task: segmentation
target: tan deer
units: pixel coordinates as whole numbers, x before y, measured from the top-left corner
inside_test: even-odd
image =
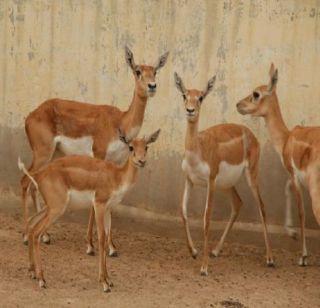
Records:
[[[207,187],[207,197],[204,218],[204,251],[201,269],[201,275],[208,275],[209,244],[208,240],[210,220],[212,209],[214,205],[214,197],[215,191],[219,189],[227,192],[231,198],[232,210],[230,219],[217,246],[211,252],[213,256],[218,256],[227,235],[231,229],[239,213],[242,203],[239,195],[235,187],[244,171],[248,182],[257,203],[262,222],[265,242],[267,254],[266,255],[268,266],[273,266],[273,258],[267,231],[264,205],[260,196],[258,184],[258,179],[259,143],[251,131],[245,126],[233,124],[223,124],[211,127],[201,132],[198,131],[200,111],[203,101],[214,86],[215,77],[210,79],[204,91],[193,89],[186,89],[180,77],[175,72],[175,83],[183,97],[187,121],[187,130],[185,140],[185,154],[182,164],[182,168],[186,175],[186,179],[182,205],[182,216],[185,228],[188,247],[192,257],[196,258],[198,253],[194,246],[190,233],[187,214],[187,209],[191,188],[195,185],[201,185]]]
[[[28,171],[32,172],[50,161],[57,149],[66,155],[86,155],[97,158],[109,160],[119,164],[124,163],[128,156],[128,148],[119,140],[117,131],[119,126],[129,139],[137,136],[142,125],[148,97],[154,97],[157,88],[156,74],[166,63],[168,56],[168,52],[161,56],[155,66],[135,64],[133,53],[126,46],[125,51],[126,62],[133,71],[135,82],[135,86],[133,98],[128,111],[121,111],[117,107],[106,105],[97,105],[59,99],[53,99],[46,101],[27,116],[25,123],[25,129],[33,154],[33,161]],[[21,180],[22,190],[25,227],[29,216],[26,194],[30,181],[25,175]],[[92,231],[94,219],[94,211],[92,207],[90,214],[87,236],[87,254],[94,254],[92,239]],[[117,254],[110,232],[109,241],[109,255],[113,256]],[[33,190],[30,192],[39,212],[40,207],[37,203]],[[49,242],[50,238],[46,235],[43,240]],[[23,242],[27,243],[27,237],[25,233]]]
[[[120,203],[126,193],[135,183],[138,169],[145,166],[148,144],[156,141],[161,130],[159,130],[149,136],[142,139],[135,139],[131,141],[122,133],[120,133],[120,139],[131,153],[126,163],[122,167],[111,162],[85,156],[68,156],[57,159],[46,165],[34,172],[27,171],[22,162],[19,159],[19,167],[31,181],[37,192],[41,194],[45,202],[45,207],[31,218],[27,226],[28,231],[30,271],[32,278],[38,279],[39,287],[46,287],[46,285],[41,264],[40,251],[39,247],[41,234],[47,230],[53,222],[63,215],[67,207],[71,205],[78,206],[93,206],[94,210],[98,233],[100,262],[99,263],[99,281],[102,283],[104,292],[109,292],[112,284],[108,276],[106,264],[106,239],[110,233],[111,223],[111,211],[112,207]]]
[[[292,228],[292,204],[291,195],[293,192],[296,198],[299,211],[302,245],[302,255],[298,263],[302,266],[307,265],[307,251],[305,235],[305,216],[301,186],[305,186],[308,189],[312,200],[312,205],[313,211],[318,223],[320,224],[320,127],[306,127],[296,126],[291,132],[285,124],[280,109],[276,89],[278,78],[278,69],[277,71],[272,63],[269,72],[270,79],[269,84],[260,86],[254,89],[252,93],[238,103],[237,108],[240,113],[264,118],[274,147],[280,157],[282,163],[290,175],[285,189],[286,195],[286,218],[285,227],[287,228],[289,235],[294,236],[295,232]]]

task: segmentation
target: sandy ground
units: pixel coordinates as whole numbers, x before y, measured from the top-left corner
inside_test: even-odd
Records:
[[[303,268],[297,266],[299,243],[283,235],[271,234],[276,263],[276,268],[266,268],[262,235],[258,232],[247,232],[233,230],[220,257],[210,260],[209,277],[203,277],[199,274],[201,259],[193,260],[188,253],[181,224],[177,224],[149,221],[142,221],[116,216],[114,220],[114,237],[120,253],[118,258],[108,258],[108,267],[114,286],[111,293],[104,294],[98,280],[98,257],[85,255],[85,236],[86,226],[83,214],[74,214],[56,223],[50,231],[52,238],[52,245],[42,245],[41,251],[48,288],[40,291],[36,282],[28,277],[27,247],[22,244],[21,233],[21,214],[17,202],[0,202],[0,307],[35,307],[45,305],[49,307],[216,307],[320,307],[320,238],[308,238],[309,251],[311,255],[309,259],[310,266]],[[202,248],[201,231],[196,228],[193,232],[198,248]],[[212,235],[214,243],[221,232],[214,231]]]

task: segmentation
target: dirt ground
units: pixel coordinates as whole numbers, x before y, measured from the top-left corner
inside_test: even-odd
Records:
[[[104,294],[98,280],[98,257],[85,255],[85,241],[86,221],[84,213],[75,213],[57,222],[50,231],[52,238],[51,245],[42,245],[41,252],[48,289],[39,290],[37,283],[29,278],[27,270],[28,266],[27,247],[22,244],[21,231],[21,211],[16,201],[1,201],[0,206],[0,307],[36,307],[45,305],[49,307],[226,307],[320,307],[320,237],[308,238],[308,246],[310,255],[308,268],[297,267],[300,243],[282,235],[271,234],[276,264],[275,268],[266,268],[262,234],[258,232],[248,232],[233,230],[222,253],[218,258],[210,259],[209,276],[204,278],[199,274],[201,259],[194,260],[189,256],[186,246],[182,224],[177,224],[125,218],[114,215],[114,237],[120,253],[118,258],[108,258],[108,267],[114,286],[111,293]],[[194,228],[193,233],[198,248],[202,247],[201,230]],[[215,243],[221,231],[212,231],[213,244]]]

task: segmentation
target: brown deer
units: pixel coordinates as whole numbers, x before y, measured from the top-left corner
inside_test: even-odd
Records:
[[[106,264],[106,239],[110,233],[111,223],[111,213],[112,207],[120,203],[126,193],[135,183],[138,169],[145,166],[148,144],[156,141],[161,130],[159,130],[149,136],[142,139],[135,139],[132,141],[120,132],[120,141],[127,147],[130,152],[129,159],[122,167],[111,162],[94,158],[87,156],[67,156],[57,159],[35,171],[30,172],[24,167],[23,163],[19,160],[19,167],[31,181],[37,192],[41,194],[45,203],[45,207],[30,219],[27,226],[29,246],[29,256],[31,277],[37,279],[41,288],[46,286],[41,264],[40,251],[40,237],[50,226],[54,222],[63,214],[69,205],[79,206],[79,200],[86,201],[83,205],[88,206],[93,206],[94,210],[98,233],[99,247],[99,281],[102,283],[104,292],[109,292],[112,285],[108,275]]]
[[[97,105],[61,99],[51,99],[46,101],[27,116],[25,123],[25,129],[33,154],[33,160],[28,172],[32,172],[50,161],[57,149],[66,155],[86,155],[97,158],[109,160],[119,164],[124,163],[128,156],[128,148],[118,138],[118,127],[124,132],[129,139],[137,136],[142,125],[148,97],[154,97],[157,88],[156,74],[166,63],[168,56],[168,52],[161,56],[155,66],[135,64],[133,54],[127,46],[125,52],[126,62],[132,70],[135,80],[135,86],[133,98],[128,111],[121,111],[117,107],[106,105]],[[26,194],[30,182],[28,177],[25,176],[21,179],[25,227],[29,216]],[[91,208],[87,234],[87,254],[94,254],[92,239],[92,231],[94,219],[94,209]],[[113,256],[117,254],[110,231],[109,240],[109,255]],[[40,209],[32,188],[31,195],[39,211]],[[50,238],[45,234],[43,240],[49,242]],[[27,243],[27,237],[25,233],[23,242]]]
[[[230,219],[219,242],[211,254],[217,257],[222,247],[225,239],[232,227],[239,213],[242,203],[239,195],[235,187],[244,171],[249,185],[257,203],[262,222],[265,242],[267,252],[266,257],[268,266],[273,266],[273,258],[267,231],[266,221],[264,207],[260,194],[258,184],[258,165],[260,148],[257,140],[251,131],[245,126],[233,124],[224,124],[213,126],[203,131],[198,131],[200,111],[202,103],[208,94],[213,88],[215,81],[215,77],[210,79],[204,91],[193,89],[186,89],[180,77],[175,72],[175,83],[183,97],[187,122],[187,128],[185,140],[185,152],[182,164],[182,168],[186,175],[186,179],[182,205],[182,217],[186,232],[188,248],[193,258],[196,258],[198,253],[194,246],[190,233],[187,214],[187,209],[191,188],[195,185],[201,185],[207,187],[207,198],[204,216],[204,251],[201,269],[201,275],[208,275],[209,244],[208,239],[211,213],[214,206],[214,197],[215,191],[219,189],[227,192],[231,198],[232,210]]]
[[[292,229],[292,209],[291,194],[295,194],[299,211],[302,245],[302,255],[298,263],[302,266],[307,265],[307,252],[305,234],[305,215],[301,187],[304,186],[308,189],[312,200],[312,205],[313,211],[318,223],[320,224],[320,143],[320,127],[306,127],[296,126],[291,132],[285,124],[281,112],[276,92],[276,88],[278,79],[278,69],[277,71],[272,63],[269,72],[270,79],[268,85],[263,85],[256,88],[247,97],[243,99],[236,105],[239,112],[244,115],[249,114],[253,116],[264,118],[274,147],[280,157],[282,163],[290,175],[285,189],[286,195],[286,217],[285,226],[290,236],[295,236],[295,230]]]

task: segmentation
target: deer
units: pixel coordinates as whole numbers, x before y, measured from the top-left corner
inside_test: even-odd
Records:
[[[299,213],[300,227],[300,233],[302,241],[302,252],[298,264],[306,267],[308,254],[307,252],[305,232],[305,213],[302,192],[303,186],[308,190],[311,197],[313,213],[320,226],[320,143],[320,127],[308,127],[296,126],[290,131],[284,122],[276,90],[278,79],[278,68],[277,70],[272,62],[269,71],[269,80],[268,84],[259,86],[253,89],[252,93],[238,102],[236,106],[239,113],[243,115],[250,115],[254,117],[260,117],[264,118],[269,135],[274,148],[280,158],[281,162],[288,174],[288,178],[285,189],[286,205],[285,228],[290,236],[295,237],[297,232],[293,229],[292,208],[292,196],[295,196]]]
[[[18,164],[19,168],[30,180],[36,191],[36,199],[41,195],[46,205],[30,219],[27,226],[29,246],[29,260],[30,264],[29,271],[32,278],[37,279],[40,288],[45,288],[46,284],[41,263],[40,250],[40,237],[58,218],[62,216],[68,207],[72,206],[76,208],[87,206],[94,207],[95,218],[98,232],[99,252],[99,282],[103,284],[103,292],[110,292],[113,285],[108,274],[106,263],[106,241],[111,229],[111,211],[113,207],[120,203],[125,195],[135,185],[138,171],[146,165],[146,160],[148,145],[156,141],[160,133],[160,129],[150,135],[139,139],[132,139],[119,129],[119,139],[128,149],[130,153],[128,160],[124,165],[120,166],[110,161],[101,160],[90,156],[71,155],[56,159],[34,171],[28,171],[19,158]]]
[[[183,98],[187,126],[185,138],[185,150],[182,167],[186,177],[182,202],[181,213],[186,235],[188,248],[193,258],[197,258],[198,252],[193,243],[189,227],[187,211],[191,191],[194,186],[204,186],[207,190],[203,224],[204,232],[204,248],[200,275],[208,276],[209,246],[208,240],[211,215],[214,204],[214,195],[217,190],[226,192],[230,197],[232,208],[230,218],[218,243],[211,252],[212,256],[218,257],[227,236],[237,218],[243,203],[235,186],[244,172],[250,188],[257,204],[263,227],[263,231],[266,249],[266,259],[268,267],[274,265],[270,242],[267,229],[265,211],[258,184],[258,166],[260,149],[258,141],[252,132],[246,126],[229,123],[216,125],[199,132],[199,120],[201,107],[204,100],[213,89],[216,77],[212,77],[204,90],[186,89],[180,76],[175,72],[174,77],[176,86]]]
[[[157,88],[156,75],[167,61],[169,52],[164,53],[153,66],[143,64],[139,65],[135,63],[132,51],[126,45],[125,50],[125,58],[134,75],[135,85],[132,101],[127,111],[122,111],[115,106],[107,105],[98,105],[62,99],[51,99],[44,102],[27,116],[25,123],[25,129],[32,151],[32,163],[28,170],[32,172],[51,161],[55,152],[59,150],[66,155],[85,155],[121,164],[125,162],[129,154],[128,148],[118,138],[118,127],[124,132],[129,139],[137,136],[141,128],[148,99],[155,96]],[[30,181],[26,175],[21,180],[24,217],[24,229],[26,229],[29,213],[26,196]],[[87,255],[94,255],[94,249],[92,237],[94,218],[94,208],[92,207],[90,213],[87,234]],[[110,231],[108,242],[109,256],[117,256],[117,251],[112,239],[112,234]],[[35,197],[33,188],[30,193],[37,211],[42,210]],[[43,234],[43,241],[49,243],[50,239],[49,234]],[[23,236],[24,244],[29,243],[26,231]]]

